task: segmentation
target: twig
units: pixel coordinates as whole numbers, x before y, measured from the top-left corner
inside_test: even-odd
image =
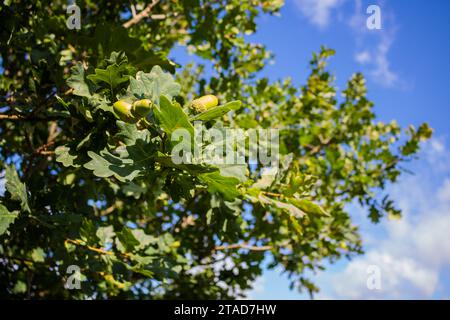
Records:
[[[131,3],[131,0],[130,2],[130,6],[133,19],[136,15],[136,9],[134,5],[134,4]]]
[[[29,122],[36,121],[45,121],[43,122],[53,121],[57,120],[64,119],[64,117],[58,116],[38,117],[32,116],[12,115],[0,114],[0,120],[10,120],[27,121],[31,121]]]
[[[105,216],[113,212],[118,208],[122,206],[122,203],[114,203],[114,204],[107,208],[101,211],[100,212],[100,216]]]
[[[234,244],[226,246],[217,246],[213,249],[216,251],[220,250],[239,249],[246,249],[254,251],[265,251],[270,250],[274,247],[270,246],[256,246],[248,245],[245,243],[241,243],[239,244]]]
[[[307,144],[306,147],[310,150],[310,154],[313,154],[311,155],[315,154],[320,151],[321,147],[320,145],[316,146],[313,146],[309,144]]]
[[[123,24],[124,29],[125,28],[128,28],[135,24],[136,24],[142,20],[143,19],[149,16],[150,13],[153,8],[159,1],[160,0],[153,0],[147,7],[138,14],[137,14],[132,18]]]
[[[54,144],[55,142],[56,141],[52,140],[46,143],[47,144],[42,145],[35,150],[34,153],[36,155],[41,155],[47,153],[45,152],[49,152],[46,149]]]
[[[275,193],[267,191],[261,191],[261,193],[269,196],[279,197],[279,198],[284,196],[283,194]]]
[[[162,20],[166,18],[166,15],[164,14],[154,14],[150,16],[152,20]]]
[[[41,155],[48,156],[53,156],[55,153],[55,151],[42,151],[38,153]]]
[[[103,249],[90,246],[83,243],[82,242],[81,240],[75,239],[77,240],[69,239],[65,239],[65,243],[70,243],[80,246],[97,253],[108,255],[114,255],[115,253],[111,251],[107,251]],[[126,253],[121,253],[120,255],[127,257],[128,257],[128,254]]]
[[[10,115],[0,114],[0,120],[4,119],[11,120],[15,120],[23,118],[18,116],[19,115]]]
[[[71,88],[67,90],[62,94],[64,95],[68,95],[73,93],[75,91],[73,90],[75,89]]]

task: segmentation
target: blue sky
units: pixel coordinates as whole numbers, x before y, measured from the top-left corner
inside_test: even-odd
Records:
[[[354,219],[361,228],[366,254],[349,261],[343,260],[313,277],[322,290],[316,298],[359,299],[371,298],[406,299],[450,299],[450,129],[448,125],[450,112],[450,1],[398,0],[388,1],[338,0],[287,0],[280,16],[262,16],[258,22],[259,29],[255,35],[250,36],[250,40],[265,44],[275,55],[275,61],[264,69],[260,74],[273,80],[290,76],[296,84],[303,85],[308,74],[308,62],[312,53],[324,45],[335,49],[338,53],[332,60],[330,66],[336,77],[336,85],[341,89],[353,72],[361,71],[367,76],[368,96],[375,104],[375,110],[379,120],[388,121],[395,119],[403,126],[411,124],[418,125],[426,120],[436,130],[433,139],[425,144],[418,160],[407,165],[408,169],[415,171],[415,175],[404,175],[398,184],[388,188],[403,211],[404,218],[400,221],[384,221],[376,226],[368,222],[365,212],[356,206],[348,207]],[[277,271],[267,271],[255,282],[255,289],[248,293],[250,298],[261,299],[305,299],[307,295],[288,290],[289,281]],[[371,3],[381,7],[382,30],[367,30],[366,25],[366,9]],[[367,290],[367,268],[372,265],[379,267],[381,290]],[[174,54],[177,61],[183,64],[191,59],[178,50]]]

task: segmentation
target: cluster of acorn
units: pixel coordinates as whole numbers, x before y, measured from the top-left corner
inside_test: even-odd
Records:
[[[113,108],[116,115],[123,121],[129,123],[135,123],[144,118],[148,115],[153,107],[153,102],[149,99],[143,99],[135,101],[131,104],[123,100],[119,100],[113,104]],[[194,112],[198,113],[203,112],[218,105],[218,98],[213,95],[206,95],[192,101],[192,102],[189,106]]]

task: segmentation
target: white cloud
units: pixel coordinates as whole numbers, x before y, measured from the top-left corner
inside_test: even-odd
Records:
[[[434,292],[437,282],[437,277],[436,273],[429,269],[425,268],[412,259],[408,258],[398,258],[386,253],[373,250],[366,255],[363,259],[357,259],[348,264],[347,268],[338,276],[331,277],[331,283],[334,293],[333,297],[340,299],[376,299],[389,297],[395,299],[408,298],[412,298],[420,296],[429,296]],[[380,281],[381,287],[378,289],[368,290],[367,283],[369,266],[378,266],[380,269]]]
[[[366,254],[358,257],[348,263],[343,271],[332,273],[323,273],[318,281],[330,283],[332,288],[318,297],[335,298],[366,299],[406,299],[410,298],[421,299],[432,298],[440,288],[440,282],[444,276],[443,272],[450,269],[450,178],[446,178],[450,173],[450,168],[439,166],[435,167],[431,164],[436,162],[436,158],[430,158],[427,149],[433,149],[439,146],[441,161],[449,161],[448,152],[438,140],[431,140],[427,144],[423,153],[427,156],[415,170],[415,175],[406,176],[389,191],[403,211],[403,218],[398,221],[383,221],[380,225],[369,227],[369,234],[363,234],[363,238],[379,239],[375,242],[371,241]],[[370,265],[377,265],[381,271],[381,290],[369,290],[366,284],[368,276],[366,268]]]
[[[435,170],[442,171],[440,172],[446,171],[450,171],[450,150],[445,149],[445,142],[443,138],[433,138],[424,150],[425,155],[428,162],[430,166]]]
[[[385,87],[393,87],[398,86],[402,88],[408,87],[401,81],[399,75],[394,71],[388,58],[395,38],[396,30],[395,16],[384,6],[384,2],[378,3],[381,7],[382,30],[368,30],[366,23],[368,16],[366,9],[361,0],[354,0],[354,13],[347,17],[339,18],[342,13],[337,11],[347,0],[295,0],[295,4],[310,23],[322,29],[329,25],[333,18],[338,21],[347,20],[352,32],[355,34],[355,40],[356,52],[354,56],[356,62],[365,66],[370,77],[377,83]]]
[[[352,16],[349,20],[349,25],[356,36],[356,48],[355,61],[360,64],[367,66],[370,75],[374,81],[383,86],[390,87],[401,84],[397,73],[393,71],[388,58],[393,43],[395,39],[396,29],[395,16],[386,7],[381,4],[381,13],[382,29],[378,30],[369,30],[366,25],[367,18],[366,9],[362,4],[362,0],[355,0],[355,10]]]
[[[295,0],[296,5],[304,16],[313,24],[321,28],[326,27],[330,22],[331,16],[331,12],[342,4],[344,0]]]
[[[433,152],[436,152],[441,153],[445,151],[445,147],[442,141],[441,141],[437,139],[433,139],[430,141],[430,145]]]
[[[371,61],[371,56],[369,52],[367,51],[360,51],[362,52],[358,52],[355,56],[355,60],[360,64],[365,64]]]
[[[321,299],[429,299],[437,297],[448,299],[450,290],[447,286],[450,266],[450,152],[443,138],[434,138],[423,145],[420,160],[415,162],[414,167],[408,166],[415,173],[412,175],[404,174],[399,182],[387,190],[402,210],[404,216],[399,220],[384,220],[376,226],[366,218],[367,212],[352,205],[350,211],[354,219],[360,227],[366,253],[348,262],[341,260],[338,266],[333,265],[311,279],[322,289],[316,298]],[[273,291],[273,281],[279,282],[279,286],[288,286],[288,281],[280,275],[271,275],[275,279],[270,278],[270,272],[266,271],[263,279],[258,280],[257,291],[248,291],[249,297],[275,299],[279,296],[290,299],[307,298],[307,296],[285,291]],[[367,281],[369,276],[368,267],[374,265],[380,268],[381,282],[381,290],[368,290]]]
[[[450,228],[450,210],[448,206],[443,212],[439,212],[429,216],[423,214],[417,221],[413,222],[406,218],[397,222],[393,221],[387,222],[392,225],[388,228],[388,235],[386,239],[382,240],[364,255],[349,262],[345,269],[341,272],[326,274],[322,280],[327,279],[332,288],[332,293],[327,292],[325,296],[331,296],[335,298],[364,299],[424,299],[431,298],[438,288],[441,270],[450,268],[450,248],[448,232]],[[368,267],[372,265],[379,266],[381,273],[381,290],[369,290],[367,286]]]
[[[391,87],[398,84],[398,75],[391,69],[389,59],[388,61],[388,56],[393,40],[393,36],[384,33],[375,50],[374,55],[375,57],[373,61],[374,69],[370,72],[375,81],[387,87]]]

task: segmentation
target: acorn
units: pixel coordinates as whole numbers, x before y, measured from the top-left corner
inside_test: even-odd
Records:
[[[131,112],[132,106],[131,104],[123,100],[119,100],[113,104],[113,108],[115,113],[122,121],[130,123],[134,123],[137,121]]]
[[[192,101],[191,106],[192,109],[197,112],[203,112],[218,105],[218,98],[214,95],[206,95]]]
[[[147,116],[150,112],[153,106],[152,100],[148,99],[141,99],[143,100],[138,100],[134,102],[131,109],[131,113],[137,118],[143,118]]]

